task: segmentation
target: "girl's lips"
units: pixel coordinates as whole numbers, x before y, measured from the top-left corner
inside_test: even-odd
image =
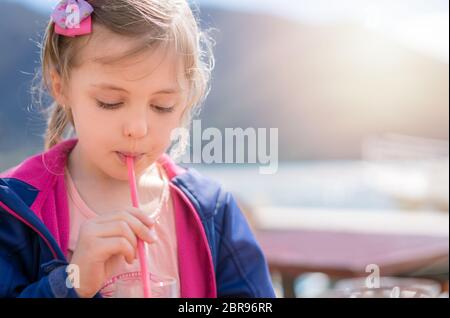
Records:
[[[117,151],[115,152],[117,156],[121,162],[121,163],[125,165],[127,164],[126,159],[127,155],[121,152],[117,152]],[[140,154],[138,155],[129,155],[127,156],[132,157],[134,160],[135,165],[145,154]]]

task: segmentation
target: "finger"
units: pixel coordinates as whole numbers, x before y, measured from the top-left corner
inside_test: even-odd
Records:
[[[139,208],[129,207],[130,208],[126,208],[123,212],[117,212],[100,216],[95,219],[99,222],[98,223],[104,222],[108,222],[111,220],[117,220],[118,218],[122,218],[124,217],[123,213],[127,213],[130,214],[136,218],[142,223],[148,227],[150,228],[154,226],[156,222],[156,220],[158,216],[150,216],[140,209]]]
[[[150,215],[141,209],[133,207],[130,207],[125,210],[137,218],[143,223],[149,227],[150,228],[154,226],[156,222],[156,220],[158,216],[152,215]]]
[[[111,237],[109,238],[100,238],[98,244],[99,247],[102,252],[101,252],[104,259],[108,259],[115,255],[123,255],[128,264],[132,264],[136,257],[136,249],[132,246],[128,240],[122,237]]]
[[[147,226],[139,219],[133,214],[126,211],[123,211],[100,217],[96,220],[97,224],[113,223],[114,222],[123,221],[127,223],[136,236],[138,236],[140,239],[150,243],[152,243],[155,241],[154,236],[151,232],[149,227]]]
[[[137,238],[135,234],[132,230],[127,222],[123,221],[117,221],[113,222],[98,224],[97,237],[103,238],[114,237],[122,237],[127,239],[134,248],[137,248]]]
[[[125,211],[133,215],[150,228],[150,239],[146,242],[151,243],[155,243],[158,239],[154,226],[159,215],[154,216],[150,216],[147,214],[142,210],[138,208],[133,207],[129,207]]]

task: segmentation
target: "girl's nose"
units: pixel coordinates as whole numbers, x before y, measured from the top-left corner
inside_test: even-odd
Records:
[[[127,120],[124,126],[124,133],[126,137],[141,138],[146,136],[148,132],[148,116],[146,111],[141,111],[131,110],[129,111],[134,113],[127,116]]]

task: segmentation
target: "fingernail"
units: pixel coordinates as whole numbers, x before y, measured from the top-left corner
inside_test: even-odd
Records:
[[[157,241],[158,239],[158,237],[155,230],[153,229],[152,229],[150,231],[149,230],[150,236],[153,241]]]

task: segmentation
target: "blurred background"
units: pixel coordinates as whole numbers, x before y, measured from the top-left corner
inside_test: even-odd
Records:
[[[418,288],[423,295],[448,296],[449,176],[449,4],[447,0],[339,0],[191,0],[204,28],[211,28],[215,42],[216,67],[213,76],[211,92],[200,115],[203,128],[279,128],[279,169],[274,175],[260,175],[257,164],[188,164],[218,180],[235,195],[248,218],[267,257],[278,297],[320,297],[344,289],[357,290],[366,276],[377,272],[366,267],[371,264],[376,264],[385,287],[400,286],[406,290]],[[39,62],[39,43],[52,8],[57,0],[0,0],[0,42],[2,46],[0,64],[0,172],[16,165],[28,156],[42,151],[45,122],[31,100],[30,85]]]

